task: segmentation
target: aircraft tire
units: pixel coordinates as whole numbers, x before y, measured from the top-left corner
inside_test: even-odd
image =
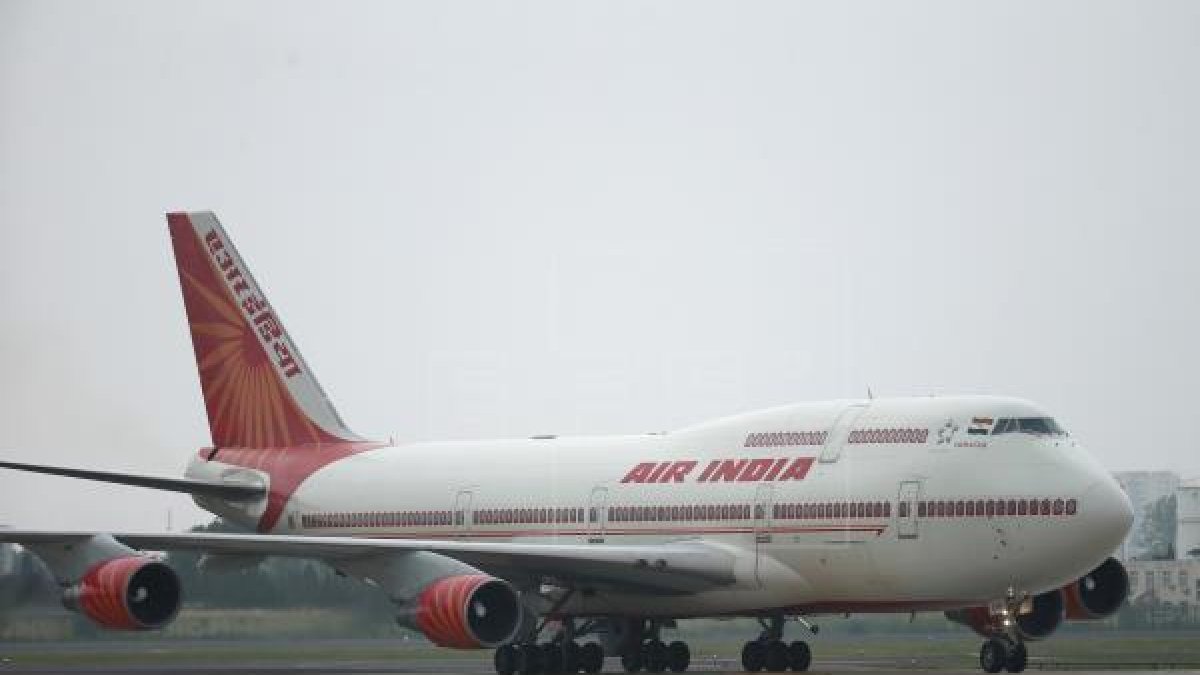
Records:
[[[654,639],[646,642],[642,646],[644,666],[647,672],[652,673],[662,673],[667,669],[668,663],[668,650],[665,644],[660,640]]]
[[[517,672],[518,662],[517,649],[512,645],[503,645],[495,650],[493,662],[497,675],[513,675]]]
[[[766,649],[762,642],[756,640],[747,642],[743,647],[741,655],[741,659],[744,670],[748,672],[758,672],[762,671],[765,665]]]
[[[597,673],[602,670],[604,663],[604,653],[601,645],[595,642],[588,642],[581,647],[580,652],[580,669],[585,673]]]
[[[981,648],[980,655],[980,664],[983,671],[990,674],[998,673],[1003,670],[1008,659],[1008,651],[1007,646],[1003,641],[993,638],[984,642]]]
[[[564,646],[564,651],[563,672],[569,674],[574,674],[580,672],[580,647],[578,643],[573,641],[568,641]]]
[[[803,641],[793,641],[788,648],[788,665],[791,670],[797,672],[804,672],[808,670],[811,664],[811,651],[809,645]]]
[[[766,644],[765,663],[765,669],[769,672],[783,672],[788,669],[789,661],[789,657],[788,646],[780,640],[772,640]]]
[[[557,675],[564,672],[563,663],[563,654],[561,645],[550,642],[541,644],[542,656],[542,672],[546,675]]]
[[[686,642],[678,641],[673,641],[667,647],[667,667],[671,672],[678,673],[686,671],[690,664],[690,649]]]
[[[521,675],[540,675],[542,668],[542,650],[535,644],[525,644],[517,648],[517,672]]]
[[[1021,642],[1017,642],[1008,653],[1004,664],[1005,670],[1010,673],[1020,673],[1024,671],[1027,665],[1028,656],[1026,646]]]
[[[643,667],[643,660],[642,651],[640,647],[621,656],[622,667],[626,673],[635,673],[641,671]]]

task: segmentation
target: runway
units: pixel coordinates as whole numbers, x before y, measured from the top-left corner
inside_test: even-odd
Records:
[[[223,661],[219,663],[140,663],[123,662],[116,664],[23,664],[20,658],[0,658],[0,674],[105,674],[132,673],[143,675],[182,673],[188,675],[247,675],[330,674],[377,675],[402,673],[408,675],[492,675],[494,671],[487,662],[476,659],[441,659],[434,661],[426,659],[356,661],[307,659],[288,662]],[[894,663],[887,664],[869,661],[841,661],[815,665],[810,673],[817,675],[861,672],[873,675],[914,675],[920,673],[936,673],[940,675],[981,675],[978,669],[910,667]],[[1071,664],[1033,664],[1029,672],[1068,672],[1074,675],[1097,675],[1117,673],[1124,675],[1140,675],[1161,674],[1165,668],[1131,669],[1119,666],[1083,669]],[[732,659],[709,659],[693,664],[688,671],[717,675],[721,674],[746,675]],[[619,659],[607,659],[603,673],[623,673]],[[1189,667],[1185,669],[1171,669],[1175,674],[1200,675],[1200,668]]]

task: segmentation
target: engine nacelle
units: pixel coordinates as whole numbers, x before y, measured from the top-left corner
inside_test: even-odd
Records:
[[[1123,604],[1127,598],[1129,589],[1129,580],[1125,568],[1118,560],[1110,557],[1084,577],[1062,589],[1066,600],[1066,616],[1068,620],[1090,620],[1106,618],[1116,612]]]
[[[1023,640],[1034,641],[1043,639],[1051,635],[1061,624],[1064,618],[1064,599],[1061,591],[1055,590],[1034,596],[1016,617],[1016,630]],[[965,609],[945,612],[948,619],[967,626],[983,637],[994,637],[1004,632],[997,616],[993,615],[987,607],[974,607]]]
[[[444,577],[431,582],[420,591],[413,604],[412,624],[437,646],[463,649],[492,648],[510,642],[521,626],[523,612],[519,595],[506,581],[482,574],[468,574]]]
[[[123,630],[145,630],[161,628],[172,621],[180,608],[182,597],[181,584],[175,572],[165,564],[143,556],[117,557],[97,564],[87,570],[78,583],[64,591],[63,604],[70,609],[81,613],[103,628]]]

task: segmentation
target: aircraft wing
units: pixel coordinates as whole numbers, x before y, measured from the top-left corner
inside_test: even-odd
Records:
[[[703,542],[685,542],[639,545],[546,544],[439,540],[416,540],[278,535],[199,533],[136,534],[126,533],[110,535],[129,547],[142,550],[191,551],[214,554],[282,556],[324,560],[336,567],[339,561],[414,551],[429,551],[455,559],[501,578],[530,578],[559,583],[606,586],[669,594],[685,594],[734,583],[738,550]],[[90,539],[97,533],[0,530],[0,542],[23,544],[63,544]]]
[[[226,499],[234,501],[258,498],[266,493],[265,485],[231,481],[217,482],[191,479],[154,476],[22,463],[7,461],[0,461],[0,468],[5,468],[38,473],[105,482]]]

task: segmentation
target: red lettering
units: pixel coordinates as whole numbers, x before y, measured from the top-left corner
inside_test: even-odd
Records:
[[[786,465],[788,461],[787,458],[780,458],[775,461],[771,469],[762,480],[771,481],[775,479]]]
[[[646,462],[638,464],[630,470],[628,474],[621,480],[621,483],[645,483],[651,471],[655,468],[656,464],[652,462]]]
[[[277,357],[277,364],[279,368],[283,370],[284,375],[289,378],[301,373],[299,367],[286,344],[281,341],[274,343],[273,347]]]
[[[278,321],[271,312],[265,312],[255,317],[254,321],[258,326],[258,330],[264,341],[271,342],[279,339],[282,335],[282,328]]]
[[[218,251],[224,248],[223,242],[220,239],[215,230],[210,230],[205,237],[205,241],[210,251],[214,254]]]
[[[739,460],[725,460],[721,461],[720,465],[712,477],[711,482],[724,481],[731,482],[736,481],[738,476],[747,464],[748,460],[743,459]]]
[[[697,480],[699,482],[707,482],[720,464],[719,460],[710,461]]]
[[[679,461],[671,464],[669,471],[665,472],[659,480],[659,482],[684,482],[686,475],[692,471],[698,462],[692,461]]]
[[[233,264],[232,258],[223,252],[221,251],[213,252],[213,258],[223,272],[224,271],[228,270]]]
[[[814,460],[810,457],[802,457],[794,460],[788,468],[779,479],[780,481],[793,480],[803,480],[809,471]]]
[[[738,482],[749,482],[760,481],[774,464],[774,460],[768,458],[766,459],[755,459],[750,461],[738,477]]]
[[[252,295],[245,298],[241,303],[243,310],[248,316],[253,317],[267,308],[266,304],[258,295]]]
[[[663,462],[658,464],[648,477],[645,482],[651,483],[655,482],[659,482],[660,478],[670,466],[672,462]]]

